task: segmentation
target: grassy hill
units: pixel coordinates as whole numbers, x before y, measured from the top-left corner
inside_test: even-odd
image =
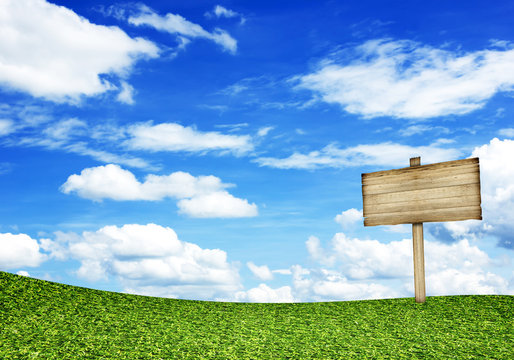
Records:
[[[396,358],[400,359],[451,358],[474,359],[479,358],[514,359],[514,296],[466,296],[428,297],[426,304],[416,304],[414,298],[345,302],[281,304],[220,303],[156,298],[100,291],[54,283],[0,272],[0,359],[50,358],[61,359],[69,358],[206,359],[365,359]]]

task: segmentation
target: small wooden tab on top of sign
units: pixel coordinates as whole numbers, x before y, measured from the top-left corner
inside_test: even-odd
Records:
[[[431,222],[454,221],[472,219],[482,220],[480,185],[479,158],[474,158],[424,165],[420,165],[420,157],[410,158],[410,167],[362,174],[363,213],[365,226],[412,224],[413,241],[415,293],[416,302],[425,302],[424,248],[423,241],[423,222]]]

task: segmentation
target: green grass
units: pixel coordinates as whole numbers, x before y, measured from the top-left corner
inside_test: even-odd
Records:
[[[346,302],[277,304],[222,303],[155,298],[108,292],[70,286],[0,272],[0,359],[9,359],[131,358],[140,359],[367,359],[395,358],[402,359],[478,359],[514,359],[513,296],[466,296],[428,297],[426,304],[416,304],[413,298]]]

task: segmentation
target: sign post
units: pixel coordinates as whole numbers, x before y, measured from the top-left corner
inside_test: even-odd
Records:
[[[424,255],[423,222],[457,221],[471,219],[482,219],[481,208],[479,158],[474,158],[424,165],[420,165],[420,157],[410,158],[410,167],[362,174],[363,213],[365,226],[407,224],[412,223],[415,297],[417,303],[424,303],[426,298],[425,287]]]
[[[424,303],[426,298],[425,281],[424,252],[423,223],[422,222],[418,223],[413,223],[412,226],[413,248],[414,276],[415,299],[417,303]],[[410,159],[410,166],[420,166],[420,157],[415,157]]]

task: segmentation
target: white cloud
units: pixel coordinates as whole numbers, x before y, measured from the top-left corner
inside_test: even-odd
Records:
[[[274,126],[266,126],[268,127],[263,127],[258,130],[257,135],[263,137],[261,136],[266,136],[270,131],[274,129]]]
[[[106,226],[94,232],[84,232],[80,235],[72,233],[60,233],[57,247],[49,243],[48,249],[58,249],[61,256],[64,247],[67,256],[79,261],[81,265],[77,272],[78,276],[93,281],[113,276],[119,279],[125,287],[125,291],[147,295],[203,299],[232,295],[241,288],[238,271],[234,265],[228,263],[226,253],[218,249],[203,249],[195,244],[179,240],[176,233],[170,228],[152,224],[143,225],[135,224],[128,224],[121,227],[113,226]]]
[[[285,286],[275,289],[271,288],[265,284],[260,284],[258,287],[250,289],[251,290],[237,292],[234,297],[234,300],[240,302],[267,303],[288,303],[295,302],[290,286]]]
[[[54,123],[45,128],[42,133],[50,139],[47,139],[49,143],[48,146],[53,146],[50,144],[56,144],[56,141],[68,140],[73,136],[83,133],[86,128],[87,130],[87,124],[83,121],[76,118],[69,118],[71,119],[62,120]]]
[[[336,215],[335,219],[334,220],[338,223],[344,228],[348,228],[357,223],[363,221],[363,214],[362,210],[358,210],[354,208],[352,208],[342,212],[341,214]]]
[[[321,269],[306,269],[299,265],[295,265],[291,267],[293,275],[293,294],[298,301],[333,301],[375,299],[393,298],[398,297],[400,293],[386,286],[376,283],[351,281],[339,272],[333,270]]]
[[[410,136],[425,133],[423,132],[433,131],[437,131],[441,133],[449,133],[449,129],[444,127],[438,126],[437,127],[425,125],[413,125],[400,129],[399,133],[403,136]]]
[[[257,205],[249,204],[247,200],[236,198],[224,190],[232,185],[222,183],[220,179],[214,176],[202,176],[196,177],[184,172],[175,172],[168,175],[148,175],[143,183],[139,182],[133,173],[113,164],[83,169],[80,175],[75,174],[68,177],[67,181],[60,188],[62,192],[69,194],[74,192],[81,197],[98,201],[105,199],[110,199],[120,201],[141,200],[154,201],[169,198],[182,199],[177,203],[181,213],[194,217],[249,217],[258,215]]]
[[[249,204],[246,199],[237,198],[225,191],[217,191],[211,193],[180,200],[177,204],[179,208],[179,212],[192,217],[201,218],[229,218],[250,217],[254,217],[258,215],[258,209],[256,203]]]
[[[259,279],[263,281],[272,280],[273,278],[273,274],[266,265],[258,266],[256,265],[252,262],[247,262],[247,265],[250,270],[253,274],[255,276]]]
[[[503,128],[505,129],[500,129],[498,132],[499,135],[510,138],[514,138],[514,128]]]
[[[305,244],[311,257],[321,265],[331,267],[316,269],[293,269],[295,288],[295,297],[304,299],[308,298],[323,299],[354,299],[413,296],[413,279],[412,239],[406,239],[385,244],[375,240],[351,239],[341,232],[333,237],[329,249],[323,249],[319,241],[313,242],[311,237]],[[447,244],[425,240],[425,267],[427,295],[501,294],[512,293],[507,280],[487,270],[487,268],[494,265],[492,259],[484,252],[464,239],[452,244]],[[403,287],[397,287],[395,291],[381,283],[372,282],[385,279],[394,280],[403,283]]]
[[[0,53],[2,54],[0,62],[0,83],[8,88],[26,92],[36,97],[41,97],[52,101],[78,103],[82,96],[93,96],[112,90],[117,90],[117,86],[102,76],[106,74],[113,75],[119,78],[127,78],[135,62],[142,58],[153,58],[158,56],[159,50],[152,42],[141,38],[131,38],[118,27],[95,25],[65,7],[52,4],[42,0],[2,0],[0,4]]]
[[[144,25],[152,27],[158,30],[178,35],[181,38],[193,39],[194,38],[202,38],[210,40],[221,46],[228,52],[235,53],[237,49],[237,41],[233,38],[224,30],[217,28],[212,32],[208,32],[199,25],[189,21],[180,15],[176,14],[168,13],[164,16],[160,16],[147,6],[142,5],[139,9],[139,13],[131,16],[128,18],[128,22],[133,25],[139,26]]]
[[[0,136],[4,136],[9,134],[15,131],[15,127],[13,121],[8,119],[0,119]]]
[[[247,135],[227,135],[216,132],[202,132],[193,127],[186,127],[176,123],[162,123],[155,126],[150,122],[130,126],[127,130],[131,138],[124,143],[129,149],[156,151],[179,151],[202,152],[208,151],[231,152],[237,155],[241,155],[253,150],[253,145],[251,141],[251,137]]]
[[[16,273],[16,274],[21,276],[30,277],[30,274],[26,271],[21,270]]]
[[[483,221],[490,226],[487,230],[500,238],[500,245],[507,248],[514,249],[514,242],[512,236],[514,232],[514,195],[514,162],[512,161],[514,153],[514,140],[505,139],[501,140],[494,138],[489,143],[476,148],[472,152],[472,157],[479,157],[480,161],[481,185],[481,190],[483,214]]]
[[[206,17],[210,18],[214,17],[219,18],[223,17],[228,18],[233,18],[240,17],[240,24],[245,24],[246,20],[241,14],[232,10],[226,8],[220,5],[216,5],[212,11],[213,12],[206,12],[205,15]]]
[[[383,116],[390,116],[398,118],[425,118],[456,114],[465,114],[480,108],[496,93],[504,91],[512,91],[514,84],[514,49],[486,50],[464,53],[457,53],[432,47],[408,40],[398,41],[387,39],[369,40],[369,41],[338,55],[341,59],[327,59],[321,62],[317,70],[312,73],[296,77],[298,83],[297,87],[310,90],[320,95],[323,101],[341,105],[345,111],[368,118]]]
[[[37,267],[48,258],[46,255],[40,252],[40,246],[36,240],[25,234],[0,233],[0,269],[13,269],[23,267]]]
[[[342,167],[372,165],[383,166],[396,166],[405,167],[409,166],[408,159],[415,156],[421,156],[423,163],[432,163],[451,160],[459,157],[461,153],[459,150],[455,149],[441,147],[437,144],[416,147],[388,142],[379,144],[359,145],[343,149],[334,144],[330,144],[319,151],[313,151],[307,154],[295,153],[286,158],[261,157],[254,160],[261,166],[265,166],[284,169],[314,169],[328,167]]]
[[[135,91],[133,87],[125,81],[122,81],[121,84],[122,89],[119,93],[117,97],[117,99],[119,102],[131,105],[135,103],[133,98],[134,94]]]
[[[512,295],[514,291],[508,289],[508,281],[497,275],[491,272],[479,271],[468,272],[455,269],[447,269],[434,274],[428,274],[426,282],[432,296],[447,295],[451,295],[474,294],[478,295],[499,294],[505,294]]]

